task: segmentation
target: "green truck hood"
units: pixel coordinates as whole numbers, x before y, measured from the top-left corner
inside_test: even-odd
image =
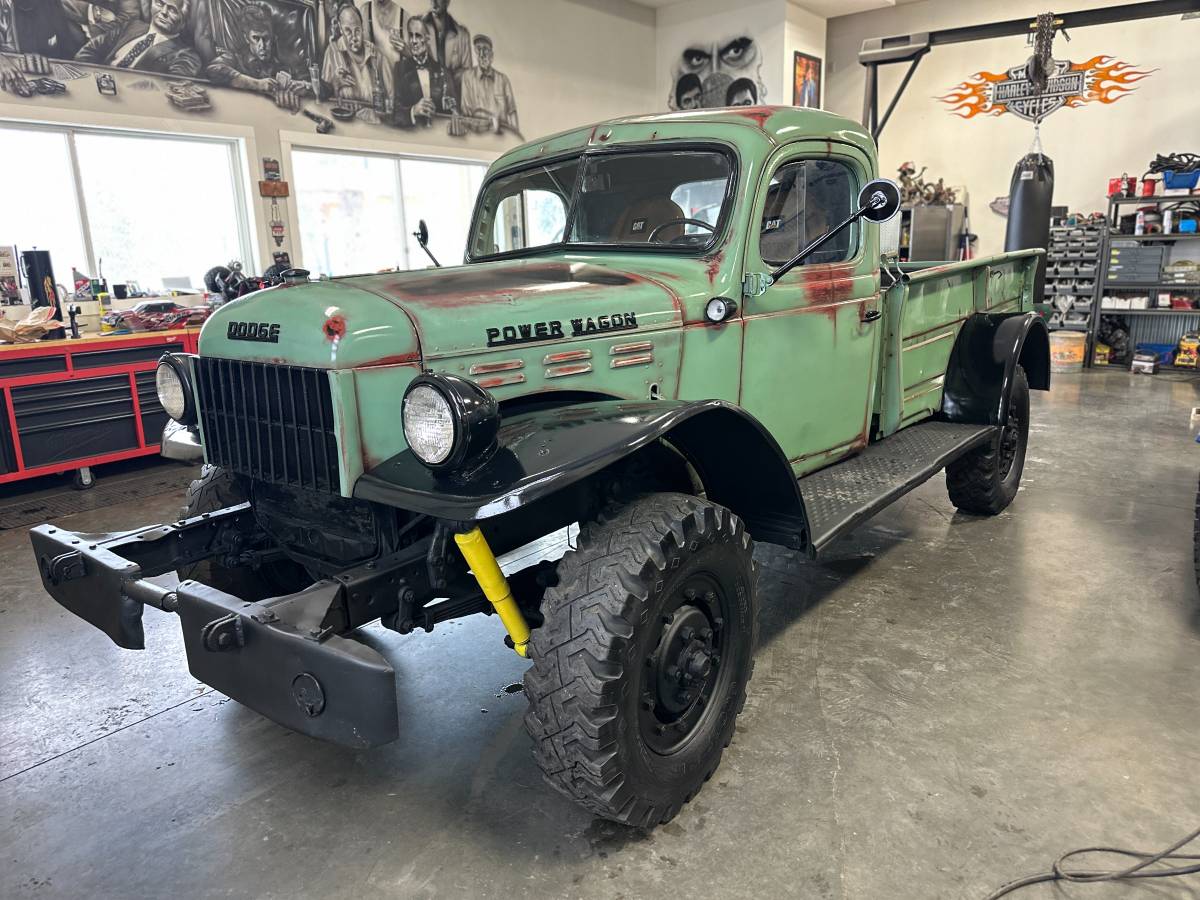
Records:
[[[416,327],[421,351],[426,361],[542,341],[557,344],[608,332],[637,331],[672,326],[681,323],[681,300],[660,273],[658,278],[617,265],[560,257],[511,260],[353,278],[345,282],[389,300],[405,311]]]
[[[325,281],[275,287],[249,295],[218,308],[206,322],[199,338],[199,353],[204,356],[246,360],[276,364],[335,369],[413,362],[419,360],[419,349],[413,325],[401,310],[372,293],[351,287],[347,282]]]
[[[656,271],[650,274],[625,266],[558,256],[474,264],[457,267],[354,277],[275,288],[256,293],[219,308],[206,324],[200,338],[201,355],[337,369],[438,359],[541,342],[557,345],[603,334],[633,333],[681,324],[683,301],[671,284],[687,283],[690,268],[704,273],[704,261],[649,257]],[[241,324],[262,323],[279,325],[277,343],[247,340]]]

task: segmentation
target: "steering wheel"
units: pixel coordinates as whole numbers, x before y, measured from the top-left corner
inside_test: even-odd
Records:
[[[712,225],[702,220],[691,218],[676,218],[665,221],[654,228],[647,236],[647,242],[654,241],[656,236],[663,230],[668,227],[675,225],[692,225],[704,228],[715,233],[715,226]]]

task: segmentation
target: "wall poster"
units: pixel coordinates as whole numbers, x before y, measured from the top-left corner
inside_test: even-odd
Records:
[[[794,54],[793,79],[793,96],[792,105],[797,107],[820,108],[821,98],[822,62],[820,58],[797,51]]]

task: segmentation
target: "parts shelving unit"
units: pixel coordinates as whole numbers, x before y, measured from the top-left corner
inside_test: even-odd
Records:
[[[1088,336],[1088,356],[1091,351],[1091,337],[1095,330],[1094,315],[1098,285],[1102,272],[1102,264],[1106,254],[1105,239],[1109,228],[1106,222],[1085,224],[1052,226],[1047,251],[1044,302],[1050,309],[1048,324],[1051,330],[1071,330],[1085,332]]]
[[[1140,342],[1153,343],[1176,343],[1183,334],[1190,331],[1200,331],[1200,309],[1185,310],[1161,307],[1141,309],[1108,308],[1103,305],[1104,297],[1116,293],[1148,294],[1155,301],[1161,292],[1187,296],[1200,301],[1200,282],[1183,283],[1163,281],[1160,273],[1158,280],[1144,282],[1123,280],[1115,281],[1110,277],[1111,249],[1123,247],[1165,247],[1164,256],[1181,256],[1180,251],[1187,247],[1188,257],[1200,260],[1200,233],[1149,234],[1136,235],[1116,233],[1120,226],[1120,210],[1123,206],[1136,208],[1149,206],[1162,207],[1181,202],[1200,201],[1200,192],[1187,195],[1159,195],[1152,197],[1110,198],[1108,216],[1113,230],[1107,235],[1102,277],[1098,280],[1085,364],[1091,366],[1101,316],[1127,317],[1131,348]],[[1175,371],[1200,372],[1196,369],[1180,368]]]

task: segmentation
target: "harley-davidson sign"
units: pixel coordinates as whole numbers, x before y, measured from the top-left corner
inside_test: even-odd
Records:
[[[1053,60],[1053,69],[1045,91],[1039,93],[1027,77],[1025,64],[1016,66],[1001,74],[981,71],[937,99],[948,105],[951,113],[967,119],[980,115],[998,116],[1004,113],[1011,113],[1023,119],[1037,121],[1063,107],[1075,108],[1093,102],[1110,104],[1136,89],[1133,85],[1157,70],[1142,70],[1109,56],[1100,55],[1079,64],[1065,60]]]

